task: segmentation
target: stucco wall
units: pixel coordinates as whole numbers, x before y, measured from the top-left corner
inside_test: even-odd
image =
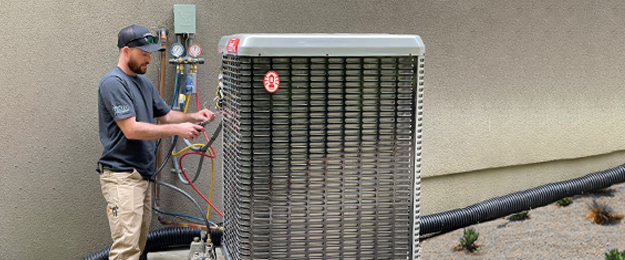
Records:
[[[425,98],[423,152],[422,212],[426,214],[463,206],[495,196],[553,181],[563,180],[617,165],[624,161],[625,107],[622,103],[625,92],[621,85],[625,80],[625,4],[621,1],[446,1],[299,0],[208,1],[34,1],[3,1],[0,11],[0,58],[0,106],[1,110],[0,143],[3,154],[0,158],[0,259],[76,259],[99,250],[110,243],[103,199],[94,168],[101,151],[97,133],[97,82],[117,62],[116,34],[122,28],[134,22],[152,29],[163,26],[173,29],[173,4],[196,4],[197,34],[194,40],[202,45],[207,63],[200,66],[200,100],[212,101],[220,59],[215,46],[222,35],[259,32],[274,33],[400,33],[421,35],[426,47]],[[163,188],[163,207],[178,213],[196,214],[195,208],[182,196]],[[146,75],[156,82],[159,56],[155,55]],[[166,97],[171,97],[174,68],[168,64]],[[475,192],[461,192],[467,183],[480,188]],[[179,184],[173,176],[166,174],[163,180]],[[208,179],[206,171],[200,185],[206,189]],[[221,160],[216,160],[216,169],[221,169]],[[213,212],[213,221],[221,221]],[[155,220],[152,228],[160,228]]]

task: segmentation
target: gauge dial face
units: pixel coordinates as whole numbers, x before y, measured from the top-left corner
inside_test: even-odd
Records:
[[[188,50],[190,55],[195,58],[196,57],[197,57],[201,54],[202,50],[201,46],[197,43],[194,43],[189,46],[189,50]]]
[[[180,57],[184,52],[184,48],[181,43],[176,43],[171,46],[171,54],[176,57]]]

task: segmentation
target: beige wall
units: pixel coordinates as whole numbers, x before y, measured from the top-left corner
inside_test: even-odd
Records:
[[[110,244],[104,204],[94,167],[102,149],[97,134],[97,84],[101,76],[117,63],[116,34],[122,28],[134,22],[152,29],[164,25],[173,30],[173,4],[195,4],[197,9],[197,40],[204,48],[207,64],[200,66],[200,98],[205,101],[212,100],[221,56],[215,50],[221,35],[258,32],[281,33],[293,32],[398,33],[421,35],[426,47],[426,78],[423,149],[422,213],[428,214],[471,204],[492,197],[550,182],[567,179],[615,166],[625,161],[623,130],[625,126],[625,89],[620,86],[625,80],[625,3],[621,1],[454,1],[450,0],[408,1],[339,0],[161,1],[25,1],[3,0],[0,16],[2,31],[0,38],[0,106],[1,110],[0,143],[3,153],[0,159],[0,259],[75,259],[92,253]],[[178,213],[196,214],[196,210],[182,196],[163,188],[163,207]],[[167,98],[172,94],[173,67],[167,66]],[[156,81],[158,59],[155,54],[147,76]],[[207,190],[208,170],[199,184]],[[163,180],[176,184],[180,183],[167,173]],[[467,185],[478,189],[465,191]],[[211,220],[220,221],[213,212]],[[162,227],[155,221],[152,228]],[[222,147],[215,146],[219,155]]]

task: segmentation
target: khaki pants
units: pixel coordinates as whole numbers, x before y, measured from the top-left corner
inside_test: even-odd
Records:
[[[110,250],[109,256],[109,260],[138,260],[145,247],[151,219],[151,184],[135,170],[126,172],[114,172],[107,169],[104,169],[100,177],[102,192],[107,202],[107,214],[113,243]]]

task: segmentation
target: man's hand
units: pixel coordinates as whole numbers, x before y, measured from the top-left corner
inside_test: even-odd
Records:
[[[178,135],[185,139],[192,140],[196,138],[201,134],[204,129],[201,125],[199,125],[191,123],[180,123],[182,124],[178,124],[179,128],[179,132]]]
[[[172,110],[167,114],[163,116],[157,118],[161,124],[176,124],[188,122],[191,123],[199,123],[207,121],[209,122],[215,119],[216,115],[206,109],[200,111],[195,113],[184,113],[176,110]]]
[[[198,112],[193,114],[194,121],[199,123],[201,122],[208,121],[210,122],[214,120],[216,116],[215,114],[214,114],[210,111],[206,109],[202,109],[202,110]]]

